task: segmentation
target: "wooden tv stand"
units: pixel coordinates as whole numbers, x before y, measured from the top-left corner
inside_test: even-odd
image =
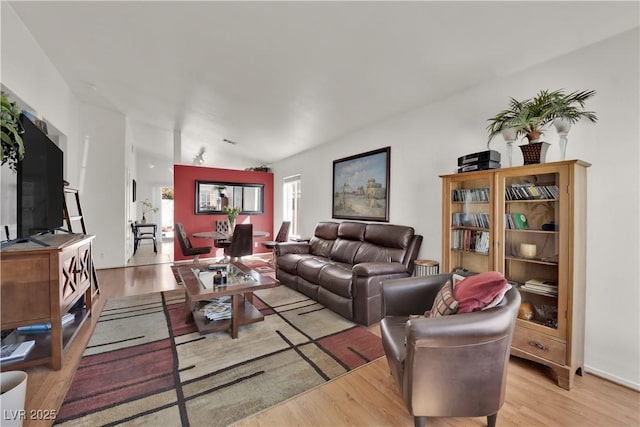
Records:
[[[43,246],[30,242],[15,244],[2,249],[0,259],[1,280],[0,285],[1,308],[0,323],[3,330],[9,330],[23,326],[47,323],[51,323],[50,331],[40,331],[26,334],[18,331],[13,332],[3,340],[3,344],[32,340],[36,340],[36,345],[24,359],[2,363],[1,370],[14,370],[48,363],[55,371],[61,368],[63,350],[73,339],[86,318],[91,315],[93,289],[92,270],[92,241],[95,235],[65,234],[40,235],[37,239],[49,245]],[[75,321],[62,327],[61,320],[63,315],[71,310],[84,294],[85,306],[74,310]]]

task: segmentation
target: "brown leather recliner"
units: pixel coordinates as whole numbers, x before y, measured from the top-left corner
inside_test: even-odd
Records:
[[[382,283],[382,293],[384,317],[381,322],[381,331],[384,349],[390,369],[409,412],[413,415],[415,426],[426,426],[426,417],[474,417],[487,416],[488,426],[495,426],[498,411],[504,403],[507,369],[516,316],[520,303],[520,294],[514,287],[506,293],[504,298],[498,306],[483,311],[432,318],[416,318],[410,319],[410,315],[421,314],[430,309],[437,292],[450,277],[450,273],[438,275],[389,280]]]

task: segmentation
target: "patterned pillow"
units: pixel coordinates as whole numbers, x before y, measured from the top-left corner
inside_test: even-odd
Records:
[[[494,271],[488,271],[473,275],[468,277],[457,283],[453,291],[453,295],[458,302],[458,313],[467,313],[479,310],[489,304],[500,294],[504,292],[507,287],[507,281],[501,273]]]
[[[425,317],[438,317],[448,315],[456,314],[458,307],[458,301],[456,301],[453,295],[453,289],[451,281],[449,279],[439,291],[434,300],[432,308],[430,311],[425,312]]]

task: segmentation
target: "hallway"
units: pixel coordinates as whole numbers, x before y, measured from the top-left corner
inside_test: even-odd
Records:
[[[154,253],[153,248],[153,244],[150,240],[146,240],[141,241],[137,251],[127,264],[126,267],[158,264],[173,263],[174,255],[173,238],[164,238],[158,245],[158,254]]]

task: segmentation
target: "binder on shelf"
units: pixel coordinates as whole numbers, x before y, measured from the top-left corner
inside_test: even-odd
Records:
[[[46,331],[50,330],[52,326],[51,323],[42,323],[44,324],[39,324],[23,326],[17,328],[18,332],[29,332]],[[72,313],[66,313],[62,318],[62,327],[74,321],[76,316]]]

